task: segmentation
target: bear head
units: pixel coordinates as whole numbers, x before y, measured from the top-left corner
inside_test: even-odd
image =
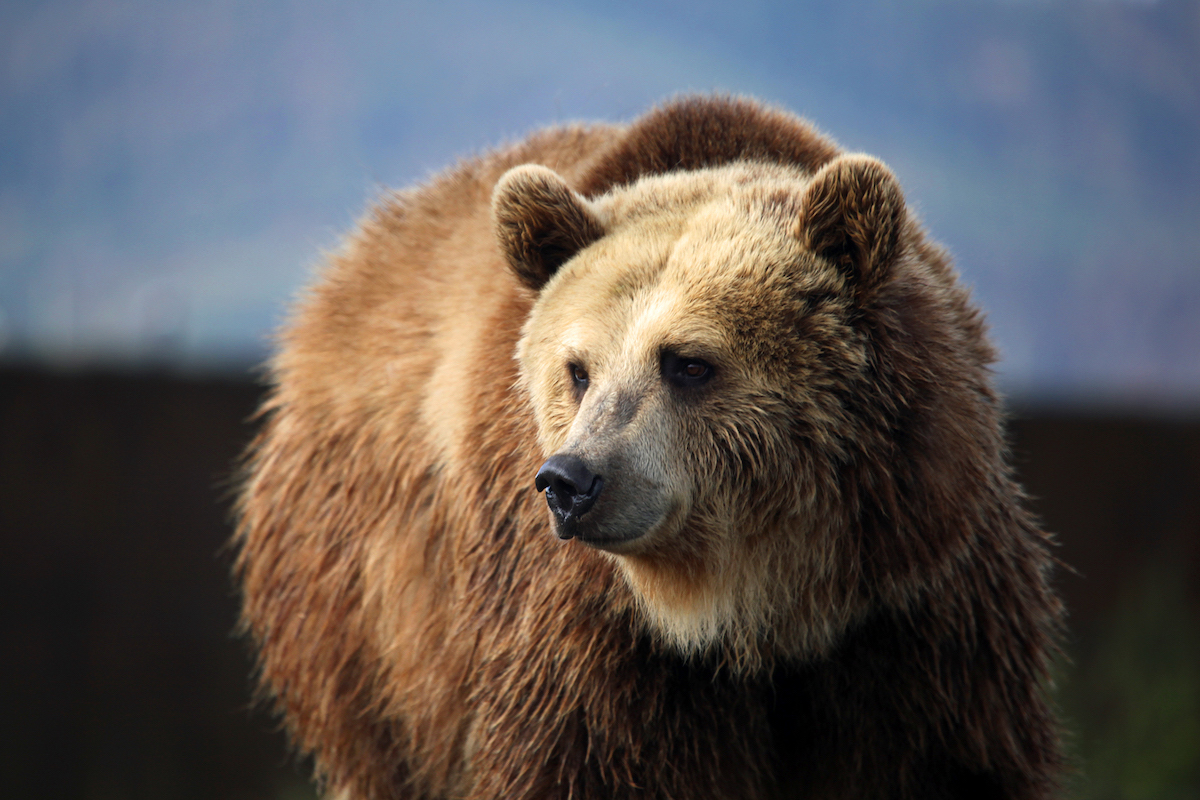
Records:
[[[959,492],[977,449],[956,460],[954,445],[922,433],[946,421],[963,428],[962,400],[952,387],[935,388],[941,376],[967,376],[989,357],[950,342],[961,334],[965,299],[952,294],[952,278],[910,217],[894,174],[872,157],[841,154],[815,171],[748,161],[646,177],[593,198],[581,196],[550,168],[527,164],[507,171],[494,190],[492,208],[499,245],[516,277],[537,295],[517,348],[521,385],[532,405],[545,464],[531,480],[548,498],[550,531],[616,560],[651,630],[686,652],[698,652],[723,643],[742,667],[760,664],[765,650],[801,655],[821,654],[866,607],[902,602],[915,576],[954,556],[954,533],[911,531],[925,540],[887,566],[887,575],[870,574],[889,554],[888,543],[872,543],[869,521],[908,501],[917,511],[937,499],[904,497],[903,485],[925,483],[924,492]]]

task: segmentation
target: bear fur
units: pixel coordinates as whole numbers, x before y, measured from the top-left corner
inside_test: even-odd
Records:
[[[237,573],[265,688],[331,798],[1039,798],[1054,794],[1060,763],[1057,725],[1045,692],[1062,608],[1047,585],[1049,540],[1030,516],[1011,474],[982,319],[940,249],[926,238],[889,169],[870,157],[846,154],[800,119],[743,99],[695,97],[669,102],[628,126],[564,126],[460,164],[422,187],[389,195],[351,235],[281,332],[262,429],[247,457],[240,498]]]

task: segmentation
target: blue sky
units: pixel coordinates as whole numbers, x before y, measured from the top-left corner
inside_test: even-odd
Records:
[[[578,119],[628,120],[672,93],[714,90],[755,95],[806,116],[850,149],[871,152],[893,165],[916,208],[986,307],[1004,359],[998,370],[1004,387],[1022,398],[1200,407],[1200,3],[1105,1],[742,3],[689,2],[187,3],[69,1],[3,4],[0,12],[0,359],[68,367],[155,367],[242,372],[265,355],[269,332],[338,238],[384,188],[409,185],[467,155],[516,138],[542,125]]]

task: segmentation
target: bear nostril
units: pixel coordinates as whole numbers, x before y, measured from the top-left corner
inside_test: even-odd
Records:
[[[589,510],[593,506],[600,494],[603,487],[603,480],[599,475],[595,475],[586,492],[580,493],[577,492],[574,501],[573,512],[576,517],[581,516]]]
[[[603,487],[603,480],[592,472],[580,458],[574,455],[560,454],[549,458],[539,470],[535,478],[535,486],[538,491],[545,491],[548,505],[555,514],[562,518],[581,516],[593,506]]]

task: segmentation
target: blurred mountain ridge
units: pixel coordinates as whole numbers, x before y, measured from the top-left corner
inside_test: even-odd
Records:
[[[864,2],[829,4],[750,2],[735,10],[719,3],[363,3],[349,9],[308,2],[152,4],[144,0],[66,0],[54,3],[10,3],[0,13],[0,359],[70,366],[168,364],[183,370],[241,370],[265,356],[270,332],[328,250],[382,188],[407,186],[471,153],[515,139],[542,125],[578,119],[627,120],[678,92],[714,90],[753,95],[808,117],[849,149],[874,153],[896,168],[914,207],[944,244],[987,311],[1004,358],[998,369],[1005,389],[1022,397],[1200,406],[1200,16],[1198,2]]]

